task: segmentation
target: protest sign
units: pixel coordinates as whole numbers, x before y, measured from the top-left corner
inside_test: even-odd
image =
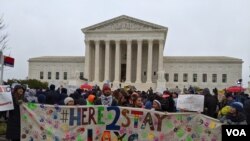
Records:
[[[5,111],[14,109],[13,104],[13,102],[11,92],[10,86],[4,85],[0,85],[0,111]]]
[[[169,140],[173,141],[178,140],[184,140],[188,141],[197,140],[211,140],[216,141],[221,140],[221,123],[215,120],[196,113],[173,113],[173,114],[135,108],[123,107],[92,106],[71,106],[43,105],[31,103],[26,103],[21,105],[21,137],[22,141],[38,140],[55,141],[123,141],[132,141],[136,140],[145,141],[164,141]]]
[[[203,95],[185,94],[183,95],[179,95],[177,101],[177,108],[180,109],[184,109],[190,111],[197,111],[202,112],[204,107],[204,97]]]
[[[65,87],[67,90],[68,95],[74,93],[76,89],[80,88],[78,87],[80,86],[70,85],[66,85]]]

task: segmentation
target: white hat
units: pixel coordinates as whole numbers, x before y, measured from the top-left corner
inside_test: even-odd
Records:
[[[152,100],[155,102],[159,105],[159,106],[161,110],[161,103],[157,100]]]
[[[64,104],[67,105],[69,101],[73,101],[75,100],[71,97],[68,97],[64,99]]]

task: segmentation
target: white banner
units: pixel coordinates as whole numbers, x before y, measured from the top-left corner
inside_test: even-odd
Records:
[[[180,113],[166,113],[149,110],[138,108],[123,107],[91,106],[68,106],[48,105],[29,103],[24,103],[20,105],[21,119],[21,140],[24,141],[96,141],[170,141],[221,141],[221,123],[216,120],[197,113],[190,112]]]
[[[14,109],[13,104],[13,102],[11,94],[11,90],[10,86],[5,86],[1,85],[0,88],[0,111],[5,111]]]
[[[177,107],[178,109],[182,109],[190,111],[194,111],[203,112],[204,104],[204,97],[203,95],[191,94],[186,94],[182,95],[179,95],[178,99],[177,100]]]

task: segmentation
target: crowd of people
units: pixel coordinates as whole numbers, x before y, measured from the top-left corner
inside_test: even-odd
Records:
[[[64,105],[89,105],[87,106],[95,105],[118,106],[133,107],[138,108],[142,108],[155,111],[170,112],[186,112],[187,110],[183,109],[179,109],[176,107],[178,96],[181,94],[185,94],[204,95],[204,110],[202,114],[215,118],[219,119],[222,123],[227,124],[233,125],[244,124],[250,124],[250,100],[248,95],[243,92],[239,93],[231,93],[225,92],[221,100],[218,99],[218,91],[215,87],[211,93],[208,88],[204,88],[202,92],[199,93],[195,91],[193,87],[190,86],[189,89],[185,89],[181,92],[182,91],[169,91],[166,89],[163,93],[155,92],[150,88],[148,91],[139,91],[135,89],[130,89],[120,88],[112,91],[110,84],[104,84],[102,88],[96,86],[91,89],[77,89],[72,93],[68,93],[66,88],[62,87],[62,86],[57,89],[53,84],[49,86],[48,90],[42,90],[26,89],[20,85],[15,86],[12,92],[13,99],[14,105],[14,110],[9,111],[9,115],[7,127],[7,131],[6,138],[14,140],[20,140],[20,119],[16,117],[20,117],[19,105],[23,102],[31,102],[43,104],[48,104],[55,105],[53,104]]]

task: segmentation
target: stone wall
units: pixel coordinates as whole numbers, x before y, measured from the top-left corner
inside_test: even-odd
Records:
[[[49,83],[62,84],[64,85],[69,83],[70,80],[79,80],[80,72],[84,72],[84,63],[73,63],[55,62],[30,62],[29,65],[29,73],[28,78],[31,79],[37,79],[43,81],[45,81]],[[64,72],[67,72],[67,80],[64,80]],[[59,78],[57,81],[56,76],[56,72],[59,72]],[[43,79],[40,79],[40,72],[43,72]],[[48,72],[51,72],[51,79],[48,79]]]
[[[166,87],[170,88],[174,88],[177,86],[182,89],[185,85],[185,87],[189,87],[190,85],[195,86],[197,86],[203,88],[207,87],[211,89],[216,87],[219,89],[223,89],[229,86],[235,85],[237,80],[242,77],[242,64],[240,63],[207,63],[203,62],[205,63],[164,63],[164,67],[165,73],[169,73],[169,82],[166,83]],[[184,72],[188,74],[188,80],[187,82],[183,82],[183,76]],[[222,74],[227,74],[227,82],[225,83],[222,82]],[[217,82],[212,82],[212,74],[217,74]],[[203,74],[207,74],[207,82],[202,82],[202,76]],[[196,73],[198,75],[197,82],[193,82],[193,74],[195,74]],[[174,73],[178,73],[178,82],[174,82]]]

